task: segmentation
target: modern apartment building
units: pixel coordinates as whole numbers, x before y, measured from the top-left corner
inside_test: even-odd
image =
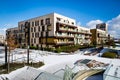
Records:
[[[91,40],[91,35],[92,35],[90,31],[90,29],[83,27],[77,26],[77,32],[79,33],[75,34],[78,36],[76,36],[77,42],[77,44],[82,44],[80,45],[86,44],[90,44],[91,42],[90,38]]]
[[[4,35],[1,35],[0,33],[0,45],[4,44]]]
[[[6,30],[6,39],[9,38],[10,35],[14,37],[16,43],[19,43],[19,32],[18,27],[14,27],[16,28],[10,28]]]
[[[91,43],[94,44],[103,44],[107,42],[108,40],[108,33],[107,35],[106,31],[99,29],[92,29],[90,30],[92,34]]]
[[[20,44],[22,45],[20,46],[37,46],[38,48],[51,47],[57,47],[65,45],[70,45],[79,44],[81,45],[86,44],[90,44],[91,41],[90,40],[91,34],[90,29],[84,28],[85,27],[76,26],[76,22],[75,20],[65,16],[55,13],[52,13],[50,14],[46,14],[48,15],[41,16],[34,18],[18,22],[18,31],[19,39],[18,39]]]
[[[96,25],[96,29],[100,29],[107,32],[106,33],[108,32],[108,27],[106,23],[101,23]]]

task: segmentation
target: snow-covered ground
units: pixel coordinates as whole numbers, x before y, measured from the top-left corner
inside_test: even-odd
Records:
[[[76,54],[66,55],[64,55],[62,54],[67,54],[65,53],[61,53],[62,55],[60,55],[59,54],[45,51],[35,50],[30,50],[30,57],[31,61],[37,62],[41,61],[45,63],[45,65],[37,69],[42,70],[43,70],[50,73],[53,73],[61,69],[64,69],[66,65],[67,65],[72,68],[73,67],[75,62],[80,59],[90,59],[98,61],[105,63],[111,63],[115,65],[120,65],[119,63],[120,61],[119,59],[113,59],[103,58],[95,56],[88,56],[82,55],[83,51],[77,51]],[[11,61],[14,60],[12,61],[18,62],[22,62],[26,60],[27,54],[27,50],[25,49],[17,49],[13,51],[12,50],[13,58],[11,55]],[[8,75],[3,75],[1,76],[7,76],[9,78],[12,76],[8,76],[10,75],[14,74],[13,75],[17,72],[13,73],[13,72]],[[1,65],[4,61],[4,57],[0,58],[0,60]],[[0,57],[2,55],[3,57],[4,53],[0,53]]]

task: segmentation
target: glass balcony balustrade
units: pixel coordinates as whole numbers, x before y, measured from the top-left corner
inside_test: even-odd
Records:
[[[69,36],[66,32],[66,34],[62,33],[62,34],[57,33],[56,37],[57,36],[64,37],[74,37],[74,35],[73,34],[69,34]]]

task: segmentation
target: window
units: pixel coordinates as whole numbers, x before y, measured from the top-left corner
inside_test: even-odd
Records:
[[[34,37],[34,33],[32,33],[32,37]]]
[[[39,43],[41,43],[41,38],[39,38]]]
[[[36,32],[36,28],[34,26],[34,32]]]
[[[35,26],[39,26],[39,21],[35,21]]]
[[[46,24],[49,25],[50,23],[50,18],[46,18]]]
[[[35,26],[37,26],[37,21],[35,21]]]
[[[36,43],[36,39],[34,37],[34,43]]]
[[[71,23],[74,25],[74,22]]]
[[[98,33],[98,37],[100,37],[100,33]]]
[[[37,33],[35,33],[35,37],[37,37]]]
[[[40,31],[40,26],[38,26],[38,31]]]
[[[42,31],[45,31],[45,26],[42,26]]]
[[[44,23],[42,19],[41,21],[41,25],[44,25]]]
[[[34,27],[34,22],[32,22],[32,27]]]
[[[31,39],[31,43],[33,43],[33,39]]]
[[[31,32],[33,32],[33,28],[31,28]]]
[[[60,21],[62,19],[58,18],[57,17],[57,21]]]
[[[46,32],[46,37],[48,37],[48,32]]]
[[[35,33],[35,37],[39,37],[39,33]]]
[[[41,32],[41,37],[43,37],[43,32]]]
[[[39,37],[39,33],[37,33],[37,37]]]

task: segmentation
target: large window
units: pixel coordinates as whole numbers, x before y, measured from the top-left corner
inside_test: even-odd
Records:
[[[39,37],[39,33],[35,33],[35,37]]]
[[[49,25],[50,23],[50,18],[46,18],[46,24]]]
[[[34,22],[32,22],[32,27],[34,27]]]
[[[36,27],[34,27],[34,32],[36,32]]]
[[[33,28],[31,28],[31,32],[33,32]]]
[[[39,43],[41,43],[41,38],[39,38]]]
[[[42,26],[42,31],[45,31],[45,26]]]
[[[39,21],[35,21],[35,26],[39,26]]]
[[[41,19],[41,25],[45,24],[44,23],[43,19],[42,21]]]
[[[33,43],[33,39],[31,39],[31,43]]]
[[[61,21],[61,19],[59,18],[57,18],[57,21]]]
[[[34,37],[34,43],[36,43],[36,39]]]
[[[38,26],[38,31],[40,31],[40,26]]]
[[[32,33],[32,37],[34,37],[34,33]]]

